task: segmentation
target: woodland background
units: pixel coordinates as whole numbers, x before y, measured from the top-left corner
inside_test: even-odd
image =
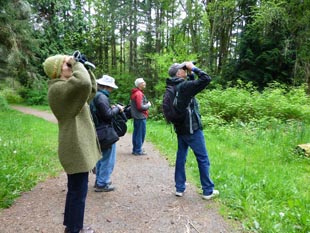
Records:
[[[306,93],[310,94],[310,0],[304,0],[146,0],[65,0],[61,1],[51,0],[1,0],[0,13],[0,81],[5,80],[11,88],[15,89],[18,82],[18,93],[31,104],[46,104],[47,77],[43,74],[42,63],[47,57],[56,54],[72,54],[75,50],[79,50],[98,67],[94,71],[98,78],[105,73],[115,77],[120,87],[114,96],[118,101],[127,103],[135,78],[143,77],[147,83],[146,93],[149,99],[155,101],[161,99],[165,85],[165,80],[168,76],[167,71],[172,63],[193,60],[197,62],[197,66],[210,74],[213,80],[211,88],[219,87],[224,88],[236,86],[239,82],[250,83],[257,91],[262,91],[272,83],[279,83],[289,87],[303,85]]]
[[[112,101],[127,104],[134,81],[137,77],[143,77],[147,83],[146,95],[152,103],[148,123],[147,140],[151,141],[168,160],[171,165],[175,163],[176,139],[172,127],[168,127],[161,113],[161,102],[170,65],[175,62],[196,61],[198,67],[209,73],[213,80],[206,90],[197,96],[199,102],[207,145],[212,163],[212,176],[221,194],[219,200],[224,217],[238,221],[246,232],[280,233],[285,232],[310,232],[310,193],[306,187],[310,186],[310,159],[301,151],[296,151],[296,146],[310,142],[310,53],[310,0],[125,0],[61,0],[0,0],[0,188],[0,208],[8,208],[20,194],[32,188],[38,182],[59,170],[59,163],[55,156],[57,145],[57,130],[46,123],[10,110],[9,104],[27,104],[35,108],[48,110],[46,95],[48,78],[44,75],[42,63],[48,56],[58,54],[70,54],[79,49],[97,68],[93,71],[97,77],[108,74],[116,78],[119,89],[112,94]],[[187,176],[196,186],[200,185],[198,168],[194,155],[187,157]],[[128,124],[130,131],[133,124]]]

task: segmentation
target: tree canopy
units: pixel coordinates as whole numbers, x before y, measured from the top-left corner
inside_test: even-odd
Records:
[[[120,98],[126,98],[135,78],[142,77],[148,82],[148,95],[154,98],[162,95],[168,68],[172,63],[193,60],[197,61],[197,66],[207,71],[217,83],[226,86],[237,84],[239,80],[252,83],[260,90],[265,88],[269,83],[276,82],[288,85],[306,85],[310,94],[310,41],[309,19],[310,13],[310,1],[274,0],[182,0],[175,1],[161,0],[67,0],[60,1],[52,0],[19,0],[15,1],[3,0],[0,12],[0,79],[11,77],[19,81],[26,87],[31,87],[34,81],[46,79],[41,65],[47,56],[58,54],[71,54],[78,49],[92,62],[97,66],[95,73],[98,77],[104,74],[108,74],[116,78],[121,90],[118,94]]]

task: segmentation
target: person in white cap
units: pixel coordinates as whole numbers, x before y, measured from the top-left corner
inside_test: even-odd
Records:
[[[103,75],[100,79],[96,80],[98,87],[98,89],[95,97],[90,104],[93,110],[95,105],[96,112],[95,113],[97,121],[94,121],[96,127],[99,126],[111,124],[113,117],[123,111],[123,107],[119,105],[111,106],[109,98],[110,94],[113,90],[117,89],[118,87],[115,83],[115,79],[107,75]],[[115,165],[116,159],[116,143],[113,143],[110,148],[101,148],[102,154],[102,158],[97,162],[96,167],[96,171],[95,192],[107,192],[112,191],[116,188],[112,184],[111,179],[111,175],[113,171]]]
[[[147,99],[144,94],[143,91],[146,87],[146,83],[143,78],[137,78],[134,83],[136,87],[132,89],[131,94],[131,113],[133,120],[133,126],[132,143],[133,147],[132,150],[132,154],[138,156],[147,154],[142,148],[145,139],[146,131],[146,120],[148,117],[148,109],[150,108],[151,104]]]

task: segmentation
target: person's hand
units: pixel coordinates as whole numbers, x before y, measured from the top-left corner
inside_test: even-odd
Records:
[[[188,71],[192,71],[193,67],[195,67],[195,65],[191,62],[185,62],[186,68]]]
[[[149,102],[147,103],[150,108],[151,106],[151,102]]]
[[[85,55],[80,53],[81,52],[77,50],[77,52],[76,50],[73,54],[74,59],[77,61],[82,63],[87,69],[91,68],[95,69],[96,68],[95,65],[88,61]]]
[[[124,106],[117,104],[118,109],[119,107],[120,112],[123,112],[124,110]]]
[[[67,56],[69,57],[68,62],[69,64],[74,65],[72,64],[76,63],[76,61],[73,56]]]

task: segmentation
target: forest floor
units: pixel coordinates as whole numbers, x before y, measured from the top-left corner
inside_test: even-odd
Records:
[[[185,194],[182,198],[174,196],[174,169],[151,143],[145,141],[144,148],[148,155],[144,156],[131,156],[131,134],[128,133],[117,142],[117,162],[111,178],[116,190],[112,192],[95,193],[93,188],[95,175],[89,174],[89,190],[87,198],[84,224],[91,227],[98,233],[162,233],[224,233],[241,232],[241,223],[225,220],[219,213],[219,204],[216,200],[206,201],[202,199],[198,189],[189,183]],[[9,209],[0,210],[0,233],[61,233],[65,230],[62,224],[66,190],[66,174],[62,171],[57,177],[48,179],[34,187],[31,191],[23,193]],[[52,114],[24,107],[13,106],[14,109],[43,118],[49,121],[58,123]]]

